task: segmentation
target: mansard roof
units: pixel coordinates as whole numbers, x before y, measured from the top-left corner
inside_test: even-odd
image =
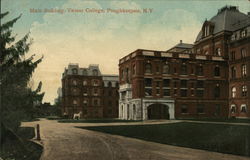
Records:
[[[211,34],[215,34],[218,33],[222,31],[234,31],[239,29],[248,25],[250,25],[250,16],[240,12],[236,6],[226,6],[218,10],[218,12],[217,15],[216,15],[209,20],[214,26],[213,33]],[[198,41],[202,39],[202,30],[201,30],[198,35],[196,39],[196,41]],[[207,22],[206,20],[205,22]]]

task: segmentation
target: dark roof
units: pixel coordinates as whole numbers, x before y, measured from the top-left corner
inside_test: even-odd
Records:
[[[183,43],[182,42],[173,47],[174,48],[182,48],[191,49],[193,46],[193,44]]]
[[[236,6],[225,6],[219,10],[216,16],[213,17],[208,21],[214,24],[214,28],[213,33],[214,34],[218,33],[222,31],[234,31],[239,29],[245,26],[250,25],[250,16],[240,12],[239,11]],[[199,41],[202,37],[202,31],[200,31],[196,39],[196,41]]]

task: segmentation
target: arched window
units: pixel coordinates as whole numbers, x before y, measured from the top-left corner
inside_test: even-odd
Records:
[[[220,67],[216,66],[214,69],[214,76],[220,76]]]
[[[246,104],[242,104],[241,107],[241,111],[242,113],[246,113],[247,111],[247,109]]]
[[[220,97],[220,88],[219,84],[216,84],[215,88],[214,89],[214,97],[216,98]]]
[[[236,113],[236,106],[237,105],[233,104],[231,106],[231,113]]]
[[[77,100],[73,100],[73,105],[77,105]]]
[[[242,97],[248,96],[247,95],[247,87],[248,86],[244,85],[242,87]]]
[[[77,85],[77,81],[75,80],[72,81],[73,85]]]
[[[145,66],[145,73],[152,73],[152,65],[149,63],[148,62]]]
[[[170,69],[169,64],[164,64],[163,67],[163,74],[169,74],[170,73]]]
[[[94,76],[98,76],[98,70],[95,69],[92,71],[93,75]]]
[[[87,81],[85,79],[83,82],[83,86],[86,86],[87,85]]]
[[[232,94],[232,98],[235,98],[236,96],[236,87],[232,87],[232,91],[231,89]]]
[[[221,56],[221,48],[216,48],[216,52],[215,52],[217,56]]]

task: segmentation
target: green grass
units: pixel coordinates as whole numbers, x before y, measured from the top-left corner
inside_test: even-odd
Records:
[[[199,119],[195,118],[193,119],[181,119],[179,120],[184,120],[199,121],[203,121],[214,122],[218,122],[233,123],[250,123],[250,119],[224,119],[210,118],[201,118]]]
[[[4,142],[0,147],[0,157],[4,159],[11,160],[39,160],[43,150],[43,147],[35,143],[28,140],[29,139],[33,138],[35,135],[35,131],[33,127],[20,127],[16,133],[19,137],[21,139],[17,139],[17,138],[12,136],[8,137],[6,137]]]
[[[141,121],[132,120],[128,120],[112,119],[82,119],[78,120],[68,119],[61,119],[63,120],[58,120],[58,122],[63,123],[112,123],[127,122],[139,122]]]
[[[115,126],[110,126],[88,127],[82,127],[80,128],[96,131],[112,134],[135,138],[160,143],[186,147],[191,148],[213,151],[217,152],[233,154],[237,155],[250,156],[250,126],[242,126],[218,124],[201,124],[185,122],[180,123],[165,124],[145,125],[137,125]]]

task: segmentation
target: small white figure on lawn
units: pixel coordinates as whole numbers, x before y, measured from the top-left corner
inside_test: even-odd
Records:
[[[80,111],[79,113],[75,113],[73,117],[73,119],[75,119],[79,120],[81,117],[82,112]]]

